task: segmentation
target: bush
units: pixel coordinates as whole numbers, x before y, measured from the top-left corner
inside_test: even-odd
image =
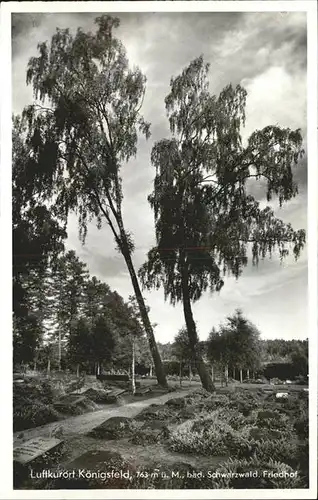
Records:
[[[287,415],[276,411],[260,410],[257,414],[256,425],[261,428],[273,430],[278,430],[285,434],[291,434],[293,430],[291,422]]]
[[[284,436],[279,439],[263,439],[259,440],[251,439],[249,435],[249,439],[238,448],[237,453],[237,458],[247,458],[254,455],[260,460],[266,462],[272,459],[281,462],[283,462],[290,466],[297,466],[296,456],[298,451],[298,445],[296,441]],[[251,432],[249,428],[249,434]]]
[[[211,421],[215,420],[224,422],[230,425],[233,429],[237,430],[243,428],[241,427],[246,427],[247,419],[237,410],[232,408],[220,407],[212,412],[200,417],[205,419],[205,424],[208,426]]]
[[[144,445],[155,444],[160,442],[166,439],[169,435],[169,430],[164,421],[146,421],[141,428],[136,431],[132,437],[130,441],[134,444],[139,444]]]
[[[245,417],[253,410],[260,406],[261,397],[258,394],[246,391],[239,391],[241,392],[234,393],[230,395],[230,400],[229,407],[236,409],[242,413]]]
[[[14,414],[13,423],[14,431],[17,431],[39,426],[43,425],[47,423],[53,422],[59,419],[59,414],[52,405],[47,405],[37,402],[27,405],[14,408]]]
[[[141,411],[135,418],[137,421],[154,420],[165,420],[172,417],[175,417],[175,410],[166,405],[161,405],[153,404]]]
[[[229,415],[228,421],[222,419],[222,415],[217,412],[213,412],[212,415],[199,417],[195,419],[186,421],[171,433],[169,440],[169,446],[174,451],[188,453],[200,453],[204,455],[224,455],[233,452],[236,448],[240,446],[242,441],[247,438],[249,428],[246,426],[240,430],[236,430],[228,423],[234,418],[233,414]]]
[[[186,404],[194,407],[200,410],[211,410],[213,411],[219,408],[228,407],[229,403],[229,399],[228,395],[219,394],[213,395],[209,393],[203,394],[194,393],[185,397]]]
[[[120,439],[124,437],[130,436],[134,427],[134,421],[127,417],[111,417],[98,426],[91,430],[88,434],[88,436],[97,438],[101,439],[110,440]]]
[[[306,416],[294,422],[294,428],[298,436],[302,439],[308,439],[309,433],[309,421],[308,416]]]
[[[306,488],[310,487],[309,486],[309,441],[307,438],[303,443],[299,444],[297,448],[297,452],[295,458],[295,464],[296,462],[303,480]]]

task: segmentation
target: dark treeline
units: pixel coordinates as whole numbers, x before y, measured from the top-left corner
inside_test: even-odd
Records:
[[[131,362],[131,343],[135,338],[136,346],[136,361],[140,362],[142,357],[144,364],[150,365],[150,355],[139,318],[135,302],[132,297],[127,302],[115,291],[95,277],[91,277],[85,264],[79,260],[74,251],[69,251],[57,257],[52,265],[41,269],[40,274],[34,269],[19,279],[18,285],[23,292],[24,301],[27,306],[23,309],[15,295],[14,326],[14,365],[23,363],[41,369],[60,368],[71,368],[93,373],[103,368],[129,369]]]

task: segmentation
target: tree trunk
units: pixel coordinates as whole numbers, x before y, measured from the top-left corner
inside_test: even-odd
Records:
[[[226,365],[225,368],[225,385],[228,386],[228,365]]]
[[[97,366],[97,375],[100,375],[100,364],[98,361]]]
[[[192,374],[191,361],[189,364],[189,382],[191,385],[192,378]]]
[[[250,377],[250,372],[248,368],[247,370],[247,379],[251,378]]]
[[[244,382],[243,381],[243,376],[242,369],[240,369],[240,383]]]
[[[153,360],[158,384],[164,387],[167,387],[167,382],[163,364],[158,350],[153,330],[141,291],[138,279],[136,274],[128,247],[124,230],[122,227],[121,234],[121,239],[125,248],[122,247],[122,251],[131,279],[136,299],[138,304],[143,325],[145,329],[149,345],[150,350]]]
[[[47,376],[51,375],[50,374],[50,357],[47,362]]]
[[[211,371],[211,377],[213,384],[214,382],[214,367],[212,364]]]
[[[61,371],[61,331],[59,326],[58,344],[58,370]]]
[[[38,371],[37,370],[37,363],[38,362],[34,361],[34,372]]]
[[[186,262],[183,266],[182,279],[182,283],[183,305],[184,314],[189,340],[190,346],[192,351],[196,366],[203,388],[209,392],[215,392],[215,387],[210,376],[207,368],[202,358],[201,354],[198,350],[198,338],[197,334],[196,327],[193,317],[188,287],[188,277],[186,269]]]
[[[151,363],[150,367],[150,371],[149,374],[150,372],[150,377],[154,376],[153,375],[153,366]]]
[[[79,364],[77,364],[77,370],[76,375],[78,379],[80,375],[79,369],[79,367],[80,369]]]
[[[133,337],[132,342],[132,392],[134,395],[136,391],[135,376],[135,340]]]
[[[182,385],[182,361],[180,361],[179,370],[179,374],[180,388]]]
[[[233,379],[236,380],[236,370],[234,366],[233,369]]]

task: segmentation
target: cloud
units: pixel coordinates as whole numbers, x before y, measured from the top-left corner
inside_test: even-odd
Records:
[[[126,229],[133,233],[136,249],[133,259],[137,269],[144,261],[148,250],[154,243],[154,227],[153,214],[146,198],[153,189],[154,170],[150,162],[150,153],[155,142],[170,135],[163,99],[169,91],[170,78],[177,75],[192,60],[202,54],[210,65],[210,89],[217,94],[228,83],[244,85],[248,91],[246,128],[243,132],[245,138],[254,130],[272,124],[302,129],[306,142],[306,16],[302,13],[207,13],[118,13],[122,23],[117,34],[123,42],[132,65],[138,65],[147,76],[147,89],[143,109],[144,118],[152,123],[152,135],[149,141],[140,138],[137,157],[122,167],[124,194],[124,217]],[[206,338],[212,326],[216,326],[240,306],[250,319],[256,323],[264,337],[306,337],[307,293],[307,254],[305,250],[296,264],[291,256],[282,266],[276,257],[259,263],[258,268],[248,265],[238,281],[230,277],[219,294],[205,294],[193,309],[201,338]],[[23,106],[32,100],[31,88],[25,86],[25,71],[28,59],[36,54],[38,42],[50,39],[57,26],[74,30],[79,26],[86,30],[94,30],[95,13],[73,14],[13,14],[13,112],[21,112]],[[105,224],[100,231],[91,222],[85,246],[79,243],[76,216],[71,216],[68,227],[68,243],[87,264],[91,273],[104,280],[126,298],[133,292],[124,259],[116,252],[113,236]],[[169,341],[184,323],[182,305],[173,307],[163,299],[163,290],[144,293],[151,310],[151,321],[159,323],[155,333],[159,341]],[[278,217],[300,229],[307,226],[306,157],[295,171],[301,194],[280,209],[276,200],[272,204]],[[264,184],[252,187],[254,195],[264,204]]]

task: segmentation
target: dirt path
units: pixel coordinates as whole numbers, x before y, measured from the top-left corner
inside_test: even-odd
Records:
[[[85,434],[109,418],[117,416],[134,417],[145,408],[153,404],[164,404],[167,400],[185,395],[196,389],[195,388],[169,393],[144,400],[117,406],[108,407],[104,409],[79,415],[61,420],[38,427],[19,432],[14,433],[14,445],[20,444],[30,439],[42,436],[49,436],[52,429],[58,425],[63,427],[63,438],[66,438],[81,434]]]

